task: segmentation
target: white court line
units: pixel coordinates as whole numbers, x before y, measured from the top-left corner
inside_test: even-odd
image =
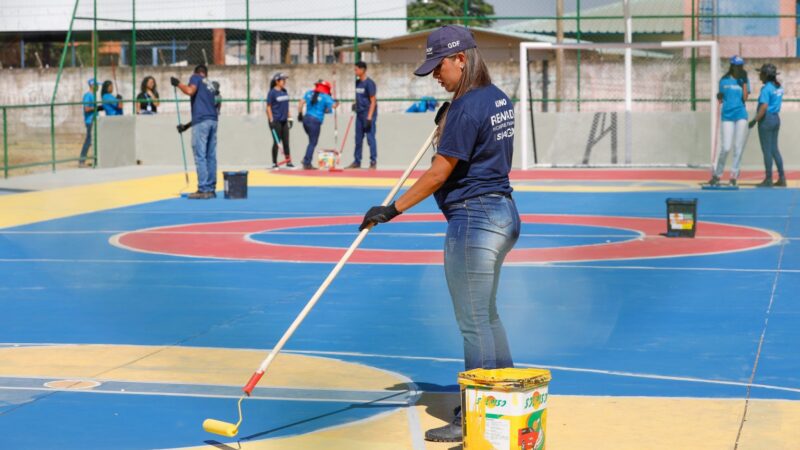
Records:
[[[796,393],[800,393],[800,388],[787,387],[746,382],[704,379],[693,377],[671,376],[654,374],[584,368],[522,363],[516,363],[517,366],[543,368],[571,372],[588,373],[612,376],[686,382],[743,387],[752,387]],[[446,358],[376,354],[352,352],[312,351],[284,350],[285,353],[330,355],[331,356],[348,356],[355,357],[434,361],[435,362],[446,362],[463,363],[463,359],[457,358]]]
[[[745,387],[751,387],[790,392],[800,393],[800,388],[746,382],[706,379],[694,377],[676,376],[598,369],[526,363],[515,363],[516,366],[543,368],[568,372],[587,373],[602,375],[661,380]],[[420,356],[379,354],[373,353],[306,350],[291,350],[283,349],[283,353],[306,355],[333,356],[341,356],[365,358],[372,358],[426,361],[464,364],[462,358],[455,358]],[[54,346],[77,347],[91,345],[105,345],[100,344],[48,343],[0,343],[0,347]],[[253,351],[265,351],[269,349],[257,348],[248,349],[242,348],[230,349],[230,350]],[[154,383],[168,383],[166,382],[150,382]]]
[[[642,270],[665,271],[700,271],[746,273],[800,273],[800,269],[758,269],[736,268],[692,267],[667,267],[645,266],[604,266],[564,264],[546,262],[548,263],[505,263],[509,267],[526,267],[555,269],[559,268],[605,270]],[[233,264],[256,263],[272,263],[277,261],[265,260],[207,259],[145,260],[80,259],[34,258],[0,258],[0,263],[48,263],[61,264],[65,263],[74,264],[82,263],[91,264]]]

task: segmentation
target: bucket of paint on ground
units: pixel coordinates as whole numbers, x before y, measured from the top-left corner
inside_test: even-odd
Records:
[[[318,167],[321,169],[328,169],[328,170],[337,168],[339,165],[339,153],[335,150],[326,149],[320,151],[318,155]]]
[[[460,386],[462,410],[463,448],[473,450],[495,449],[500,450],[545,450],[546,411],[548,396],[548,384],[552,378],[549,370],[530,368],[505,368],[503,369],[476,369],[459,373],[458,381]]]
[[[248,171],[243,171],[233,172],[227,171],[229,172],[223,172],[224,184],[224,199],[247,199],[247,181]]]
[[[670,198],[666,200],[667,206],[667,231],[666,235],[669,237],[694,237],[696,232],[697,212],[697,199],[686,199]]]

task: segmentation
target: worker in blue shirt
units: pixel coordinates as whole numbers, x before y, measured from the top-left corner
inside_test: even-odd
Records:
[[[719,155],[712,170],[712,177],[708,183],[713,186],[718,185],[724,169],[728,154],[733,146],[734,153],[730,177],[730,184],[736,186],[741,160],[748,134],[747,113],[745,103],[750,92],[750,86],[746,71],[744,69],[744,59],[738,56],[733,56],[730,60],[730,66],[728,72],[719,80],[719,91],[716,97],[721,106],[721,146]]]
[[[369,169],[377,169],[377,146],[375,137],[376,127],[376,122],[378,110],[376,96],[377,90],[375,82],[370,78],[367,77],[367,64],[362,61],[355,63],[354,71],[356,76],[355,97],[354,109],[356,113],[355,140],[354,161],[348,168],[353,170],[361,167],[363,143],[363,139],[365,135],[370,149],[370,162]]]
[[[302,122],[305,131],[308,136],[309,141],[303,161],[303,170],[312,170],[316,168],[312,165],[313,154],[318,141],[324,119],[324,114],[332,112],[333,108],[338,107],[339,102],[331,97],[331,82],[320,80],[315,84],[315,88],[306,92],[298,104],[298,121]],[[302,113],[305,106],[306,114]]]
[[[95,94],[97,90],[97,80],[91,77],[88,81],[89,90],[83,95],[82,104],[84,117],[84,121],[86,128],[86,137],[80,154],[79,167],[87,167],[86,160],[87,154],[92,142],[92,131],[93,125],[99,110],[101,110],[103,106],[98,106],[96,102]]]
[[[515,120],[514,105],[509,97],[494,84],[471,32],[464,27],[449,25],[432,32],[427,39],[426,60],[414,73],[418,76],[432,75],[446,91],[453,94],[452,104],[446,112],[438,114],[436,152],[429,169],[391,205],[371,207],[365,215],[359,230],[386,222],[433,195],[447,222],[444,250],[444,271],[456,318],[463,340],[465,370],[514,367],[505,330],[498,313],[500,271],[505,258],[519,238],[521,222],[512,194],[509,176],[512,164]],[[456,407],[454,420],[450,424],[426,431],[424,439],[441,442],[457,442],[462,440],[460,409]]]
[[[115,116],[123,114],[123,106],[121,100],[122,99],[121,95],[114,95],[114,84],[110,79],[103,82],[101,90],[101,98],[106,116]]]
[[[188,195],[188,199],[209,199],[216,198],[217,170],[217,162],[216,151],[219,108],[217,104],[217,98],[219,94],[219,84],[208,79],[208,68],[202,64],[195,67],[194,72],[189,81],[188,85],[181,83],[179,79],[171,77],[171,84],[176,87],[191,98],[191,115],[192,145],[198,183],[197,191]]]
[[[781,84],[777,79],[778,72],[776,66],[772,64],[765,64],[759,70],[760,79],[764,84],[760,92],[756,117],[748,124],[751,128],[757,124],[760,143],[763,155],[765,170],[765,179],[756,186],[760,187],[786,187],[786,180],[782,158],[778,146],[778,138],[781,121],[779,115],[781,109],[784,90]],[[779,179],[773,183],[772,172],[773,159],[777,167]]]
[[[285,87],[286,81],[289,77],[282,72],[278,72],[273,77],[270,83],[270,90],[267,97],[266,112],[270,128],[275,131],[273,138],[272,155],[273,169],[278,169],[278,163],[277,159],[278,151],[278,141],[274,140],[276,134],[282,145],[287,167],[293,168],[294,166],[291,161],[289,145],[289,132],[290,126],[289,121],[289,96]]]

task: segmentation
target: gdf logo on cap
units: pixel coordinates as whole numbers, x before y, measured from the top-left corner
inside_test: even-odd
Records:
[[[436,30],[428,36],[426,48],[426,59],[422,65],[413,73],[418,76],[426,76],[433,71],[443,58],[465,50],[478,47],[470,31],[465,27],[453,25],[447,25]]]

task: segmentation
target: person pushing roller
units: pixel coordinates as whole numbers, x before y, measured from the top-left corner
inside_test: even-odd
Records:
[[[463,338],[465,369],[514,367],[505,331],[497,311],[497,293],[500,271],[504,259],[519,237],[520,221],[509,180],[513,153],[514,108],[511,99],[492,83],[489,73],[471,33],[465,27],[448,25],[431,33],[427,39],[426,60],[414,73],[418,76],[426,76],[433,71],[433,76],[446,91],[453,94],[452,103],[438,124],[436,153],[431,166],[406,192],[390,205],[372,207],[365,215],[360,229],[387,222],[433,194],[447,221],[444,260],[445,274],[457,321]],[[455,442],[462,440],[460,408],[456,408],[453,423],[426,432],[425,438],[432,441]]]

